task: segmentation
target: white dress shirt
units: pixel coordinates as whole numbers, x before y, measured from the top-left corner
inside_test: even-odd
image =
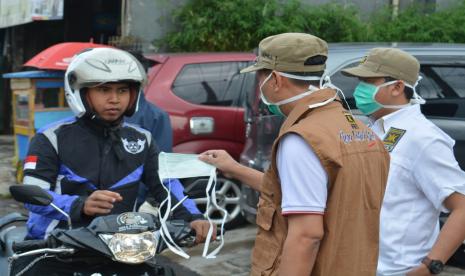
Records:
[[[397,275],[403,275],[414,267],[418,266],[423,258],[429,253],[439,234],[439,222],[438,218],[441,211],[447,212],[443,205],[443,201],[454,192],[465,194],[465,173],[460,168],[453,153],[454,140],[423,116],[418,105],[413,105],[401,109],[377,120],[372,127],[373,131],[383,140],[390,136],[391,160],[387,186],[381,212],[380,225],[380,250],[377,273],[378,276]]]

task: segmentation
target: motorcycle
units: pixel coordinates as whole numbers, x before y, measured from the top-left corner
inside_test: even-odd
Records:
[[[24,240],[26,233],[24,222],[28,219],[16,212],[0,219],[0,275],[68,275],[79,276],[90,275],[94,276],[101,275],[175,275],[171,267],[157,263],[157,255],[169,246],[162,236],[167,234],[162,233],[160,221],[152,214],[137,212],[128,212],[117,215],[97,216],[87,227],[71,228],[71,223],[68,218],[69,229],[54,229],[45,240]],[[10,192],[15,200],[24,203],[45,206],[49,205],[68,216],[52,203],[52,196],[39,187],[32,185],[15,185],[10,187]],[[182,247],[189,247],[195,245],[195,235],[187,222],[179,220],[170,220],[165,223],[172,241]]]

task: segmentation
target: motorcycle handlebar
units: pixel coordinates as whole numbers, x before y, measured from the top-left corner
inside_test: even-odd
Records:
[[[49,247],[49,243],[48,240],[24,240],[26,241],[17,242],[13,242],[12,247],[13,252],[17,253],[20,252],[25,252],[33,250],[45,248]]]
[[[196,245],[195,238],[196,240],[196,233],[192,228],[188,236],[178,242],[181,247],[192,247]],[[217,228],[216,231],[216,241],[220,240],[221,230],[222,229]]]
[[[221,228],[217,227],[216,230],[216,235],[217,237],[221,235]],[[193,229],[192,228],[189,234],[195,238],[196,236],[196,231]]]

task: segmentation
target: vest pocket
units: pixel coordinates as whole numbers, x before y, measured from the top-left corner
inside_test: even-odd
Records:
[[[273,218],[276,210],[272,207],[268,206],[259,206],[257,213],[257,215],[256,222],[258,226],[267,231],[271,228],[273,222]]]
[[[281,253],[280,249],[275,240],[270,239],[270,233],[260,229],[255,241],[255,245],[252,254],[252,268],[251,275],[261,275],[259,276],[272,275],[277,269],[277,265],[278,257]]]
[[[280,248],[278,240],[276,238],[274,231],[269,231],[273,225],[273,220],[276,209],[270,206],[262,206],[267,203],[261,200],[257,213],[256,223],[259,226],[252,255],[252,271],[251,275],[271,275],[275,269],[275,265],[279,254],[280,254]]]

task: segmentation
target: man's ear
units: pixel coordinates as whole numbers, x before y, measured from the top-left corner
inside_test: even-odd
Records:
[[[272,79],[273,79],[272,84],[274,91],[278,91],[283,85],[284,78],[278,73],[275,71],[273,71],[272,74],[273,74]]]
[[[397,97],[404,94],[404,91],[405,85],[403,81],[397,81],[392,87],[391,94],[392,96]]]

